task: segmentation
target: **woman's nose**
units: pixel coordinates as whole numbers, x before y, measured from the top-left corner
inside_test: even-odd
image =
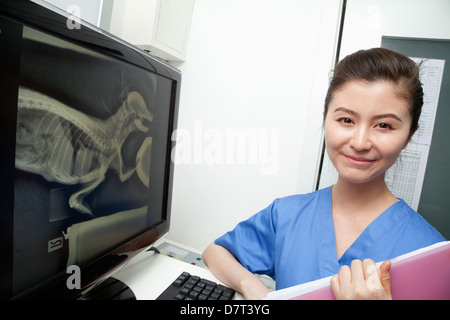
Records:
[[[365,151],[371,149],[372,145],[369,130],[364,127],[360,127],[356,128],[353,136],[350,142],[350,145],[354,150],[359,151]]]

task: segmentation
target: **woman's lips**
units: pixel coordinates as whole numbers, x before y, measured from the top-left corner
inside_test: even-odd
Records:
[[[367,166],[371,164],[374,160],[361,157],[356,157],[345,155],[346,159],[352,164],[358,166]]]

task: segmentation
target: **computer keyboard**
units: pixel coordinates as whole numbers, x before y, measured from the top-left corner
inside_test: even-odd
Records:
[[[235,294],[234,290],[228,287],[200,277],[184,272],[156,299],[159,300],[232,300]]]

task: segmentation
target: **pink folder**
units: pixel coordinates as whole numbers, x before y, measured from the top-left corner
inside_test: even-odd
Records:
[[[422,252],[420,249],[417,254],[399,260],[393,259],[391,269],[391,291],[393,299],[402,300],[450,300],[450,241],[445,244]],[[335,298],[329,285],[313,291],[291,298],[291,300],[331,300]]]

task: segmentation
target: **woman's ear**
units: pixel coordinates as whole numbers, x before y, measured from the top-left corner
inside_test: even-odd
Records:
[[[412,137],[419,128],[419,124],[418,123],[414,131],[411,133],[404,146],[403,148],[404,150],[409,143]]]

